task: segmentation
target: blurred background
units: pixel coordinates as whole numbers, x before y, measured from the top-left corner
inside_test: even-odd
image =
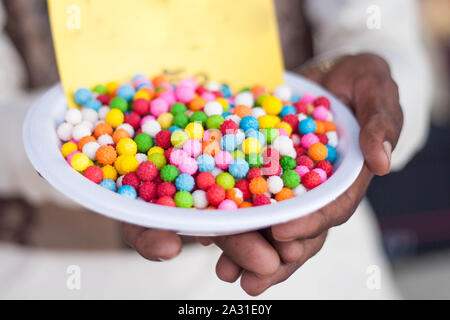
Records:
[[[450,58],[450,0],[421,0],[421,12],[424,24],[427,44],[434,65],[435,97],[430,133],[426,145],[402,171],[373,181],[368,193],[368,197],[376,213],[378,223],[381,229],[384,248],[393,266],[396,284],[404,298],[450,298],[450,104],[449,96]],[[121,249],[126,250],[127,246],[123,243],[118,223],[88,211],[76,208],[69,209],[50,204],[33,205],[21,197],[0,193],[0,241],[16,243],[34,248],[99,250]],[[1,0],[4,7],[5,28],[1,30],[19,52],[26,75],[23,81],[24,89],[35,96],[58,81],[45,0]],[[313,52],[304,52],[305,57],[290,57],[285,54],[286,67],[290,68],[299,64],[292,59],[304,59]],[[281,29],[282,41],[298,35],[285,35]],[[307,33],[303,29],[298,33]],[[284,14],[279,12],[279,18]]]

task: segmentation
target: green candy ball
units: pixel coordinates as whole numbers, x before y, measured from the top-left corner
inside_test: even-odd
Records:
[[[279,135],[279,133],[277,129],[270,127],[271,128],[267,128],[263,130],[262,131],[262,132],[266,140],[267,144],[271,144]]]
[[[298,173],[296,171],[292,170],[288,170],[283,173],[282,178],[283,182],[285,187],[292,189],[293,189],[299,185],[300,183],[300,177]]]
[[[159,153],[154,153],[150,155],[149,154],[148,159],[149,161],[154,163],[158,170],[161,170],[167,163],[166,157],[163,154]]]
[[[160,175],[162,180],[168,182],[172,182],[176,179],[179,174],[179,172],[177,168],[175,166],[171,165],[165,165],[161,170]]]
[[[295,159],[289,156],[283,156],[280,160],[280,164],[284,171],[291,170],[292,170],[296,168],[297,164]]]
[[[220,115],[213,115],[209,117],[206,122],[206,125],[208,129],[220,129],[220,127],[224,121],[224,118]]]
[[[247,162],[249,163],[250,168],[257,168],[262,166],[263,162],[263,158],[261,154],[257,153],[250,153],[245,157]]]
[[[126,112],[128,108],[128,104],[126,100],[120,97],[116,97],[112,99],[110,103],[110,108],[113,109],[117,109],[123,112]]]
[[[105,94],[107,93],[107,89],[105,85],[103,85],[99,84],[94,87],[93,91],[101,95],[101,94]]]
[[[193,197],[190,192],[186,191],[180,191],[176,193],[174,199],[177,208],[178,207],[186,208],[190,208],[193,206],[194,202]]]
[[[174,116],[173,120],[172,125],[178,126],[180,128],[185,128],[186,126],[189,122],[189,117],[184,113],[178,113]]]
[[[243,151],[238,149],[235,150],[231,153],[234,159],[245,159],[245,155]]]
[[[174,116],[179,113],[184,113],[187,109],[186,105],[182,103],[178,102],[174,104],[170,107],[170,114],[171,112]]]
[[[260,95],[259,96],[256,101],[256,105],[259,106],[261,106],[263,101],[264,101],[265,98],[269,96],[269,94],[265,93],[264,93]]]
[[[208,118],[206,114],[202,111],[195,111],[190,118],[190,122],[201,122],[203,127],[205,127]]]
[[[221,172],[216,178],[216,184],[221,186],[226,190],[233,188],[235,185],[235,180],[233,176],[230,173],[226,172]]]
[[[137,135],[134,140],[137,145],[137,148],[139,152],[143,153],[147,153],[150,148],[153,147],[153,140],[150,135],[149,135],[145,133],[141,133]]]

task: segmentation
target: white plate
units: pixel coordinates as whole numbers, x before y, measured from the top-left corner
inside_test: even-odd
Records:
[[[359,146],[359,126],[349,109],[327,91],[312,82],[291,73],[285,72],[285,81],[296,94],[312,93],[318,96],[325,95],[330,99],[339,136],[338,157],[335,165],[337,169],[328,181],[303,195],[271,205],[229,211],[219,210],[198,210],[166,207],[124,197],[91,182],[69,166],[59,150],[60,144],[55,128],[65,120],[66,100],[60,85],[54,86],[36,101],[27,114],[23,128],[23,140],[28,157],[37,171],[55,188],[83,206],[111,218],[147,227],[171,230],[187,235],[224,235],[259,229],[304,216],[328,204],[344,192],[356,179],[363,165],[363,159]]]

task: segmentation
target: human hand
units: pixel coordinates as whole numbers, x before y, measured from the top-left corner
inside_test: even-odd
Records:
[[[352,186],[333,202],[321,209],[304,217],[257,232],[206,239],[201,240],[205,245],[213,241],[224,251],[217,262],[216,271],[219,278],[228,282],[235,282],[241,275],[241,286],[249,295],[258,295],[271,286],[287,279],[304,263],[321,249],[329,229],[345,222],[351,217],[364,195],[373,175],[385,175],[390,171],[391,153],[398,140],[403,122],[403,116],[399,101],[398,88],[391,76],[388,64],[380,57],[370,54],[343,57],[327,72],[313,72],[304,74],[316,81],[333,93],[352,109],[361,127],[360,138],[360,145],[365,161],[362,171]]]

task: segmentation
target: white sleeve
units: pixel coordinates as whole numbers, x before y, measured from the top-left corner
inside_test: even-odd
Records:
[[[307,0],[306,9],[314,29],[314,41],[315,51],[317,55],[326,57],[364,52],[370,52],[380,55],[390,64],[392,75],[399,87],[400,101],[404,115],[404,126],[397,146],[392,157],[392,170],[402,168],[422,146],[427,137],[432,99],[432,84],[431,69],[422,38],[418,8],[418,1],[412,0]]]

